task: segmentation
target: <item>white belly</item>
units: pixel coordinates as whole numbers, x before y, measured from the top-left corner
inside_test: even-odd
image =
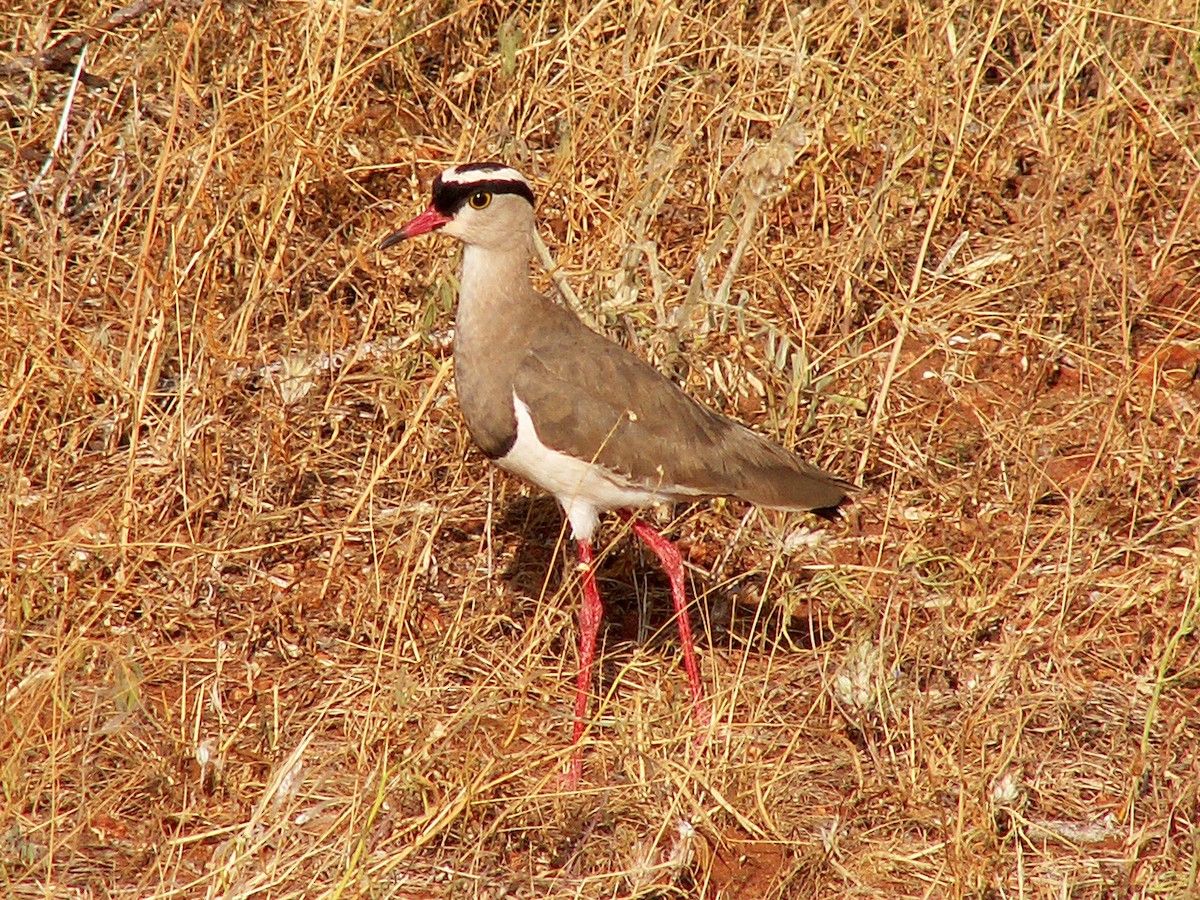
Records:
[[[513,399],[517,425],[517,437],[510,451],[503,457],[496,460],[498,465],[553,494],[563,508],[577,540],[591,540],[601,511],[613,509],[638,509],[670,500],[669,496],[629,480],[597,464],[576,458],[548,447],[540,440],[526,404],[514,392]]]

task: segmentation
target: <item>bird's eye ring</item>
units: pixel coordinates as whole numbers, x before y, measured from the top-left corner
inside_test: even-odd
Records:
[[[487,207],[490,203],[492,199],[491,193],[483,191],[479,191],[471,195],[468,202],[472,209],[481,210]]]

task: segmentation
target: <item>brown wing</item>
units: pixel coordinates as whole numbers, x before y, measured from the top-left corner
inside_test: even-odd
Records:
[[[700,405],[648,364],[584,326],[567,310],[555,306],[553,315],[562,319],[543,331],[548,337],[530,336],[528,350],[517,370],[513,388],[527,406],[542,441],[552,448],[580,458],[591,459],[620,474],[680,496],[734,496],[766,507],[823,510],[836,508],[854,486],[827,473],[741,425]]]

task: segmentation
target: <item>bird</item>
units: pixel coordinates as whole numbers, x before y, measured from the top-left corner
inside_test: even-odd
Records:
[[[695,721],[703,727],[710,719],[689,617],[682,558],[674,544],[645,521],[641,514],[652,506],[730,496],[764,508],[810,511],[832,520],[857,486],[810,463],[776,443],[695,400],[647,362],[585,325],[572,311],[533,288],[530,271],[536,229],[534,192],[527,177],[499,161],[451,165],[434,178],[429,207],[379,242],[381,251],[420,235],[441,231],[463,244],[453,347],[456,389],[461,412],[474,443],[496,465],[553,495],[564,513],[576,545],[583,595],[568,786],[578,785],[583,770],[581,747],[603,607],[596,582],[593,541],[603,512],[616,511],[660,560],[669,582]]]

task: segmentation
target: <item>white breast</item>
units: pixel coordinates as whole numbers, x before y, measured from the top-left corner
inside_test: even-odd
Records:
[[[636,509],[671,500],[669,496],[642,485],[637,484],[595,463],[579,459],[547,447],[538,436],[527,405],[513,392],[513,401],[517,424],[517,437],[510,451],[496,462],[501,467],[552,493],[563,508],[577,540],[591,540],[601,511],[613,509]]]

